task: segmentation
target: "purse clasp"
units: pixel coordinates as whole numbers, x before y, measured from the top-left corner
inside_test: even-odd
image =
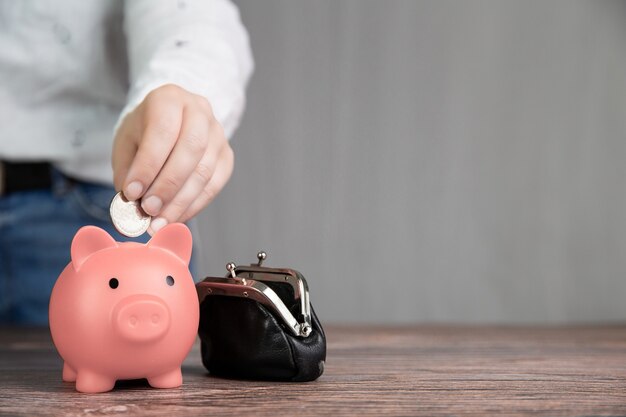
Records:
[[[298,271],[287,268],[268,268],[261,265],[267,256],[265,252],[259,252],[257,256],[258,262],[249,266],[238,266],[231,262],[226,265],[228,273],[224,278],[208,277],[196,285],[201,303],[207,295],[220,295],[233,296],[252,299],[266,306],[279,316],[293,335],[301,337],[307,337],[312,333],[311,311],[308,285],[305,278]],[[273,289],[263,282],[288,283],[293,289],[295,301],[300,303],[299,315],[300,321],[296,319],[289,309]]]

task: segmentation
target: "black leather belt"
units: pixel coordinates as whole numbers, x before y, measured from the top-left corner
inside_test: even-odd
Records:
[[[20,191],[37,189],[50,188],[52,184],[52,167],[50,163],[44,162],[14,162],[0,161],[0,196],[13,192]]]

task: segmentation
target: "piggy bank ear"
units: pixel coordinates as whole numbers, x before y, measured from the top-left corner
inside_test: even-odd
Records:
[[[78,231],[74,237],[71,246],[71,259],[75,270],[78,270],[89,256],[103,249],[117,247],[117,242],[103,229],[93,226],[85,226],[78,230]]]
[[[192,236],[190,231],[187,226],[181,223],[172,223],[165,226],[161,229],[157,231],[148,243],[148,247],[158,247],[170,251],[183,261],[188,265],[191,257],[192,247]]]

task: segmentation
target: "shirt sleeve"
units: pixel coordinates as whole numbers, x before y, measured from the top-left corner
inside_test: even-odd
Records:
[[[125,116],[139,105],[148,93],[160,86],[167,84],[175,84],[193,93],[204,96],[211,103],[215,116],[224,128],[227,138],[231,137],[238,125],[245,106],[245,88],[253,69],[253,60],[247,32],[242,23],[237,7],[228,0],[124,0],[124,29],[127,40],[127,49],[129,65],[129,87],[127,103],[118,120],[116,130]]]

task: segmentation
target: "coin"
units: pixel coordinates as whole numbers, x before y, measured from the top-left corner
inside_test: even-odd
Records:
[[[110,207],[110,214],[114,227],[122,234],[128,237],[136,237],[142,235],[148,228],[152,218],[142,210],[139,200],[133,201],[128,201],[120,191],[112,199]]]

